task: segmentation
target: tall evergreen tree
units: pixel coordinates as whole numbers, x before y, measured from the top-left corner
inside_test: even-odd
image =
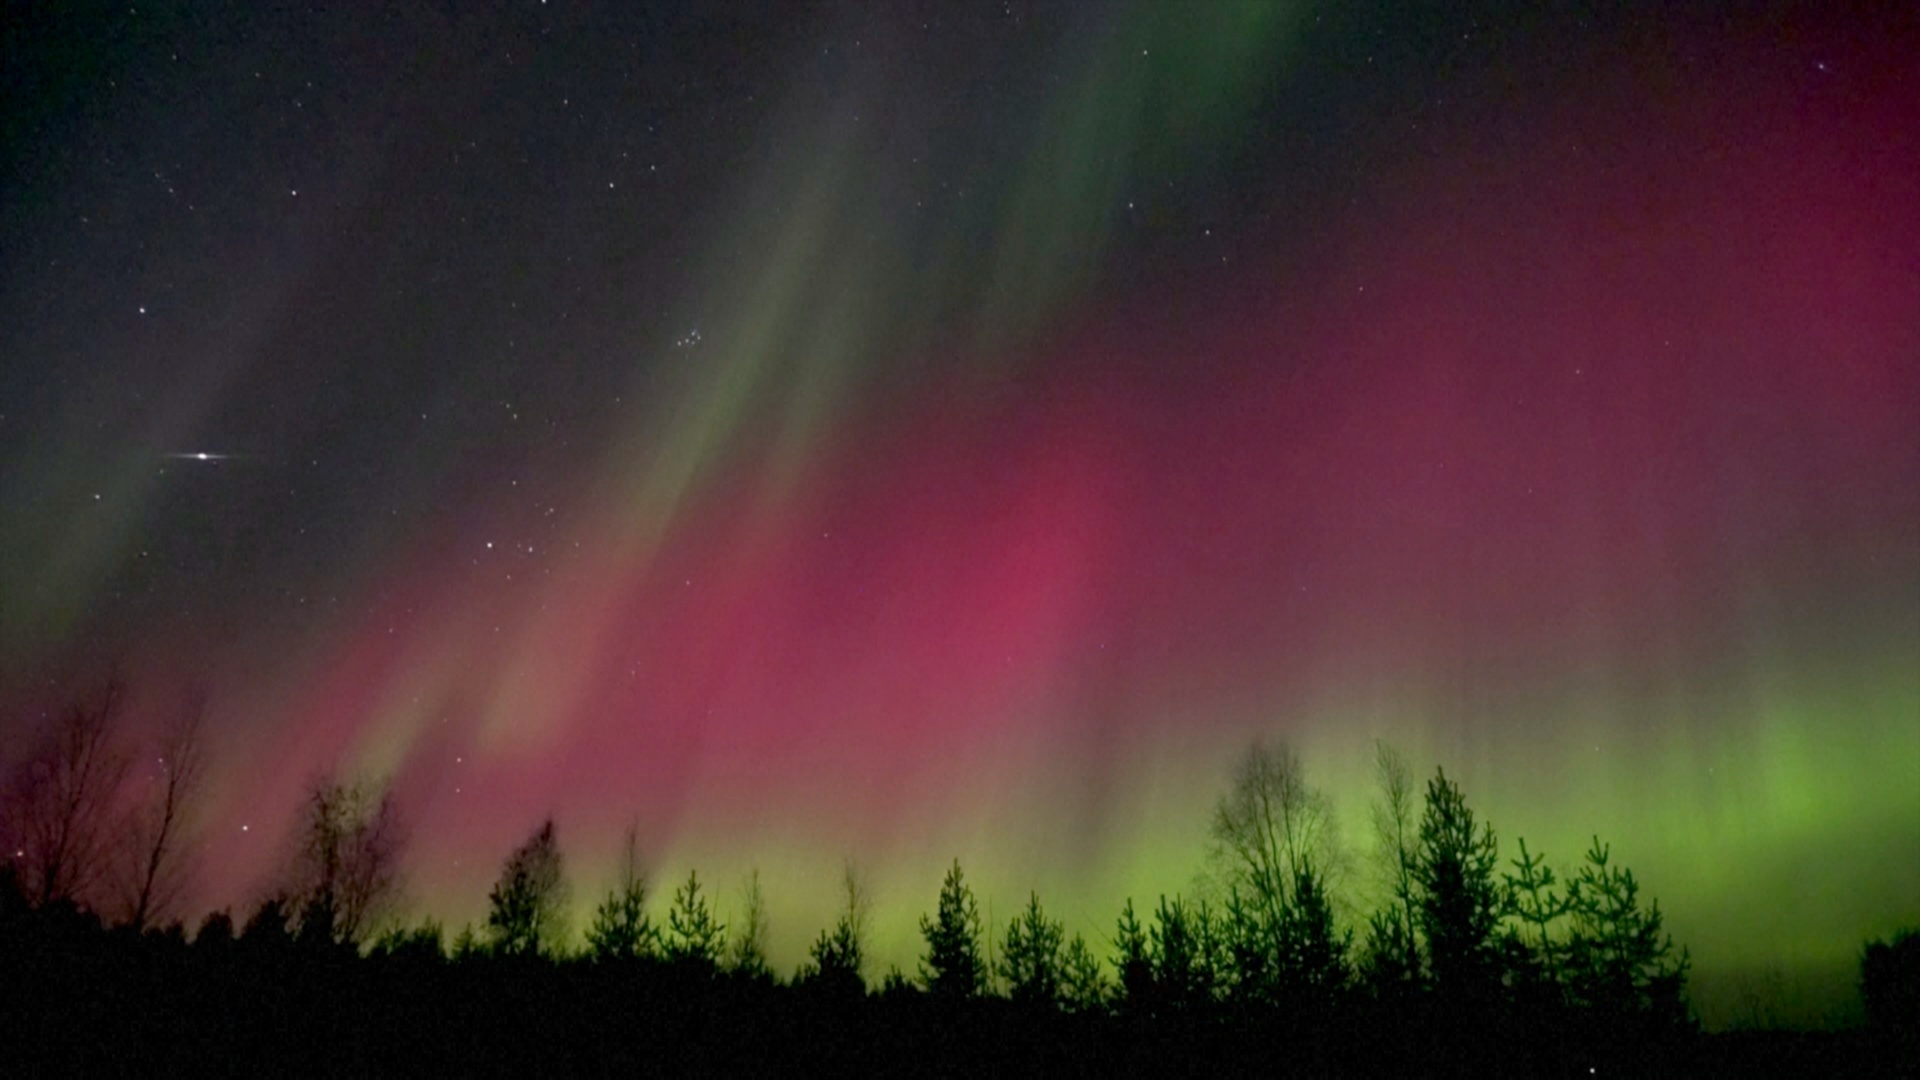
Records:
[[[1567,902],[1571,912],[1572,931],[1567,947],[1566,972],[1569,992],[1580,1004],[1617,1015],[1634,1015],[1674,1023],[1685,1023],[1684,982],[1691,961],[1684,947],[1676,957],[1671,937],[1663,933],[1663,918],[1657,902],[1644,909],[1638,903],[1639,886],[1630,870],[1610,866],[1610,849],[1595,838],[1582,867],[1568,885]]]
[[[664,948],[665,956],[669,961],[710,971],[717,967],[721,959],[725,938],[725,926],[716,921],[705,897],[700,895],[701,889],[696,870],[691,870],[687,881],[676,891],[673,904],[668,914],[668,928]]]
[[[1287,996],[1294,1005],[1323,1009],[1334,1005],[1349,981],[1348,955],[1352,933],[1335,930],[1332,908],[1322,884],[1309,861],[1296,874],[1278,936],[1281,978]]]
[[[956,858],[944,879],[935,919],[921,918],[920,927],[929,951],[921,963],[921,977],[930,992],[943,998],[962,999],[977,996],[982,990],[986,974],[981,955],[981,924],[976,901]]]
[[[1112,988],[1101,963],[1080,933],[1075,933],[1063,948],[1061,963],[1061,992],[1064,1005],[1071,1011],[1078,1013],[1091,1013],[1105,1009],[1112,995]]]
[[[1151,932],[1153,972],[1156,1002],[1159,1007],[1173,1014],[1192,1014],[1202,1011],[1211,1004],[1217,981],[1215,941],[1210,913],[1204,904],[1189,906],[1177,897],[1170,901],[1162,895]]]
[[[999,962],[1000,971],[1012,1000],[1025,1004],[1056,1006],[1060,1003],[1062,991],[1062,950],[1064,946],[1064,926],[1045,917],[1036,893],[1030,893],[1029,905],[1009,924]]]
[[[1492,991],[1499,974],[1496,934],[1505,911],[1504,893],[1497,878],[1497,842],[1490,824],[1476,829],[1475,819],[1459,787],[1438,770],[1427,788],[1425,809],[1420,826],[1420,847],[1415,865],[1420,929],[1427,942],[1432,976],[1437,987],[1455,1003],[1478,1000]]]
[[[1521,984],[1535,990],[1551,993],[1563,975],[1563,957],[1552,928],[1573,910],[1573,896],[1558,891],[1555,874],[1543,855],[1530,853],[1522,837],[1518,842],[1519,856],[1509,862],[1515,871],[1503,874],[1503,882],[1512,916],[1519,925],[1510,935],[1510,950],[1516,962],[1516,977]]]
[[[1115,963],[1119,976],[1120,1003],[1131,1012],[1146,1012],[1152,1008],[1155,991],[1155,976],[1152,945],[1146,930],[1136,914],[1133,902],[1129,897],[1117,922],[1115,941]]]

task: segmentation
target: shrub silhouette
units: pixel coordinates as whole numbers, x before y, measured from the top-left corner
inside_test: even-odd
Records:
[[[1873,940],[1863,947],[1860,963],[1860,985],[1868,1026],[1881,1036],[1902,1041],[1910,1047],[1920,1045],[1920,930],[1904,929],[1895,934],[1891,942]]]

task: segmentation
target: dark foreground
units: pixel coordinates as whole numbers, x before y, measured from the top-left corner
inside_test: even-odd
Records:
[[[463,960],[286,949],[213,951],[122,935],[100,948],[65,952],[11,944],[0,963],[7,1071],[14,1075],[422,1075],[689,1074],[710,1075],[1119,1075],[1914,1076],[1912,1049],[1869,1033],[1708,1035],[1502,1007],[1471,1018],[1424,1000],[1393,1008],[1357,997],[1337,1007],[1238,1016],[1225,1006],[1200,1014],[1119,1010],[1071,1014],[988,998],[946,1002],[905,987],[870,995],[652,964],[602,964],[476,957]]]

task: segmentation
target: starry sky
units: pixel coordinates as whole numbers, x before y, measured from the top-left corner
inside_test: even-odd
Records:
[[[1443,763],[1497,828],[1566,865],[1600,832],[1692,946],[1702,1013],[1724,1022],[1757,1000],[1814,1022],[1838,1015],[1860,941],[1920,918],[1920,16],[1785,5],[1412,5],[1051,0],[594,4],[9,6],[0,97],[0,721],[16,745],[43,711],[117,664],[150,718],[193,683],[211,688],[215,765],[202,822],[199,904],[246,904],[275,869],[300,788],[329,770],[388,780],[411,822],[409,910],[471,920],[507,850],[552,813],[582,896],[596,890],[629,823],[664,880],[697,865],[727,903],[750,866],[767,880],[776,961],[789,966],[832,913],[844,859],[869,881],[878,954],[905,966],[949,858],[1008,911],[1033,887],[1078,931],[1103,934],[1122,900],[1192,887],[1210,804],[1237,753],[1260,734],[1299,748],[1363,860],[1371,741],[1389,738],[1423,771]]]

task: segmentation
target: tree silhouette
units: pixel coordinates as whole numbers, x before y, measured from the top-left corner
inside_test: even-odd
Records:
[[[95,699],[69,705],[46,735],[39,751],[16,768],[7,794],[6,817],[21,867],[26,897],[38,906],[84,897],[111,869],[111,848],[116,832],[115,805],[130,764],[114,743],[123,721],[126,693],[122,681],[110,679]]]
[[[639,856],[637,830],[631,826],[627,832],[622,856],[614,885],[597,906],[587,932],[588,954],[591,959],[601,962],[639,958],[654,955],[659,946],[658,933],[646,911],[648,884]]]
[[[1418,826],[1414,780],[1402,756],[1384,741],[1376,741],[1373,771],[1378,795],[1369,812],[1375,836],[1376,866],[1389,903],[1370,921],[1368,939],[1369,968],[1378,989],[1384,990],[1394,983],[1412,984],[1418,980],[1421,965],[1418,948],[1417,886]]]
[[[1663,919],[1657,901],[1643,910],[1638,903],[1638,884],[1630,870],[1610,866],[1610,851],[1596,836],[1583,865],[1568,884],[1566,902],[1571,914],[1572,932],[1567,947],[1566,970],[1568,989],[1577,1001],[1608,1013],[1651,1017],[1670,1022],[1682,1022],[1686,1012],[1681,994],[1691,959],[1683,948],[1676,958],[1671,938],[1662,932]]]
[[[489,896],[490,908],[486,923],[496,952],[509,956],[537,956],[555,947],[564,930],[564,911],[567,895],[562,852],[557,843],[554,822],[549,818],[508,857]]]
[[[1133,902],[1129,897],[1117,922],[1114,944],[1121,1002],[1129,1011],[1142,1012],[1152,1009],[1155,994],[1155,969],[1152,944],[1146,931],[1136,914]]]
[[[1499,971],[1495,935],[1505,911],[1503,891],[1495,877],[1498,845],[1490,824],[1476,831],[1474,816],[1457,785],[1445,777],[1443,769],[1429,782],[1420,830],[1421,844],[1415,866],[1420,929],[1427,943],[1433,978],[1438,988],[1456,1003],[1475,1001],[1490,991]]]
[[[398,862],[406,839],[391,795],[374,796],[366,786],[322,779],[314,784],[302,806],[297,826],[291,887],[286,890],[291,913],[303,938],[355,944],[395,899],[399,886]]]
[[[1201,1012],[1212,1003],[1219,980],[1219,969],[1213,921],[1205,903],[1190,906],[1177,897],[1170,901],[1163,895],[1160,899],[1151,933],[1151,953],[1155,1007],[1172,1014],[1191,1014]]]
[[[1062,1001],[1066,1008],[1077,1013],[1093,1013],[1106,1009],[1114,990],[1101,962],[1095,955],[1081,934],[1075,933],[1062,949],[1060,965],[1060,988]]]
[[[1279,925],[1289,900],[1291,887],[1301,871],[1313,865],[1325,871],[1340,864],[1341,858],[1331,808],[1324,794],[1306,784],[1300,758],[1286,747],[1271,748],[1257,740],[1245,753],[1235,771],[1230,788],[1214,807],[1210,829],[1212,863],[1229,891],[1239,890],[1243,905],[1258,909],[1268,925]]]
[[[809,949],[809,960],[799,973],[799,980],[846,997],[857,997],[865,992],[864,967],[864,937],[869,905],[867,896],[855,866],[849,861],[843,865],[842,881],[845,903],[833,927],[823,930]]]
[[[138,810],[123,835],[123,872],[127,923],[137,931],[145,928],[150,920],[170,907],[185,886],[186,856],[185,836],[198,801],[204,769],[203,734],[206,704],[206,691],[195,689],[163,737],[155,763],[160,772],[158,785],[147,805]]]
[[[1892,1042],[1904,1042],[1908,1048],[1920,1049],[1920,958],[1920,930],[1902,929],[1888,942],[1876,939],[1863,946],[1860,962],[1860,987],[1869,1029]]]
[[[1556,985],[1562,973],[1562,958],[1558,953],[1552,930],[1553,924],[1573,912],[1573,896],[1556,892],[1557,878],[1543,856],[1530,853],[1523,838],[1518,840],[1519,856],[1510,861],[1516,872],[1502,874],[1511,914],[1521,925],[1512,938],[1516,953],[1522,961],[1521,978],[1537,988]]]
[[[1064,926],[1046,917],[1035,892],[1030,894],[1029,904],[1009,925],[999,960],[999,971],[1008,988],[1009,997],[1019,1004],[1057,1007],[1062,999]]]
[[[1352,933],[1336,931],[1330,902],[1309,861],[1296,876],[1291,891],[1291,900],[1278,933],[1280,979],[1286,1000],[1296,1006],[1324,1009],[1334,1004],[1349,980],[1348,955]]]
[[[691,870],[687,881],[676,891],[673,904],[668,915],[668,931],[665,942],[665,956],[672,962],[711,971],[719,966],[725,941],[725,926],[715,920],[705,897],[700,895],[701,887],[697,877],[697,870]]]
[[[751,871],[742,889],[742,917],[738,925],[738,930],[728,946],[727,963],[729,970],[741,975],[757,979],[771,979],[772,971],[766,957],[767,916],[764,896],[761,886],[758,868]]]
[[[981,958],[981,924],[974,895],[965,881],[957,858],[944,878],[935,919],[921,918],[920,926],[928,951],[921,964],[921,977],[928,990],[937,996],[948,999],[962,999],[974,997],[981,992],[986,973]]]

